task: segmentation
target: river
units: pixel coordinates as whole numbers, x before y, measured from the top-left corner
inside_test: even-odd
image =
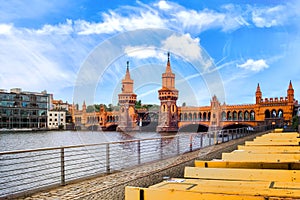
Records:
[[[57,147],[74,145],[89,144],[108,142],[120,141],[144,138],[154,138],[161,137],[161,134],[154,132],[141,132],[126,134],[127,133],[113,132],[91,131],[37,131],[33,132],[0,132],[0,152],[6,151],[23,150],[40,148]]]

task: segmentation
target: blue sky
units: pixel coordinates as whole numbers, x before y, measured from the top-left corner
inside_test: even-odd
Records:
[[[126,60],[130,61],[131,76],[135,81],[135,91],[143,103],[159,103],[157,93],[161,83],[161,74],[164,70],[167,59],[167,51],[171,51],[171,64],[176,77],[176,86],[179,90],[178,106],[184,102],[192,106],[208,105],[212,95],[216,94],[220,100],[232,104],[254,103],[254,96],[257,84],[259,82],[264,98],[286,96],[286,90],[291,79],[295,90],[295,98],[299,100],[300,70],[300,1],[295,0],[279,1],[255,0],[251,1],[241,0],[237,1],[227,0],[221,1],[213,0],[191,1],[152,1],[54,0],[50,1],[32,0],[4,0],[0,5],[0,88],[7,89],[19,87],[26,91],[41,91],[45,89],[57,99],[81,104],[84,99],[89,104],[96,103],[117,104],[117,95],[120,91],[120,82],[126,70]]]

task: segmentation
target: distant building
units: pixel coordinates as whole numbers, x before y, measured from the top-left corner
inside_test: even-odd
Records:
[[[67,111],[69,110],[69,106],[71,106],[67,103],[69,102],[64,102],[61,100],[52,100],[52,109],[50,110],[63,110]]]
[[[56,111],[52,110],[54,111],[48,111],[47,116],[47,125],[49,129],[65,129],[66,127],[66,111]]]
[[[44,91],[40,93],[34,92],[29,92],[23,91],[19,88],[12,88],[9,93],[5,90],[0,90],[0,128],[9,128],[7,129],[16,128],[47,128],[47,111],[50,107],[51,95]]]

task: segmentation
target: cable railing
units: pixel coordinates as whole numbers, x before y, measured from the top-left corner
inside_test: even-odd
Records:
[[[246,128],[239,128],[217,131],[213,131],[202,133],[180,133],[175,135],[156,138],[139,139],[114,142],[107,142],[98,144],[94,144],[46,148],[27,150],[23,150],[4,152],[0,152],[0,198],[5,197],[11,197],[23,195],[31,191],[35,191],[49,187],[54,187],[60,185],[65,185],[75,180],[88,178],[99,175],[107,174],[131,167],[146,163],[176,156],[187,152],[191,152],[202,148],[208,146],[233,140],[250,134],[254,132]],[[263,129],[255,131],[263,131],[267,129],[265,126]]]

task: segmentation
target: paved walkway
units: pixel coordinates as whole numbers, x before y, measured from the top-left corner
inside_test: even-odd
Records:
[[[220,158],[222,152],[226,151],[228,152],[234,150],[238,144],[242,144],[246,140],[250,140],[256,136],[263,134],[261,133],[249,136],[217,145],[209,147],[207,147],[197,151],[181,155],[175,158],[171,158],[160,161],[150,163],[146,164],[119,172],[112,174],[99,177],[70,184],[46,191],[36,193],[29,196],[20,198],[15,198],[21,200],[39,200],[43,199],[46,200],[89,199],[120,199],[118,198],[92,198],[93,194],[105,193],[106,190],[111,189],[114,191],[113,189],[119,187],[123,196],[124,196],[124,187],[129,183],[134,180],[149,176],[171,167],[190,162],[192,164],[194,159],[210,160],[216,158]],[[144,188],[148,186],[143,185]]]

